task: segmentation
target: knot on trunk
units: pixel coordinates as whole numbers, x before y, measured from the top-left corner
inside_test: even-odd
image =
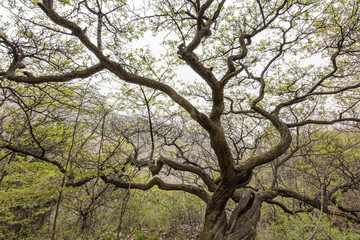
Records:
[[[159,160],[160,161],[154,162],[156,161],[151,161],[148,163],[148,167],[153,176],[158,174],[162,168],[164,164],[163,162]]]
[[[250,171],[244,172],[240,172],[236,174],[237,176],[237,184],[236,188],[242,188],[246,186],[251,180],[253,175],[253,173],[250,169]],[[213,181],[217,186],[221,181],[221,177],[219,177]]]
[[[249,171],[248,171],[244,173],[244,172],[237,174],[238,179],[237,183],[237,187],[240,188],[244,187],[251,181],[253,174],[252,170],[251,170]]]

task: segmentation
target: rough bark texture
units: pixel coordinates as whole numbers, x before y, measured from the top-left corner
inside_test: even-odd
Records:
[[[246,189],[241,192],[241,200],[236,207],[233,212],[230,218],[229,224],[230,226],[228,240],[246,239],[255,239],[256,235],[256,226],[260,218],[260,212],[262,201],[260,195],[251,191],[251,190]]]
[[[215,192],[211,198],[207,206],[205,216],[205,222],[203,230],[200,236],[200,240],[224,239],[225,231],[227,225],[227,221],[225,211],[225,207],[228,200],[232,196],[233,189],[226,186],[220,185]]]
[[[256,235],[256,227],[260,218],[260,213],[261,207],[263,200],[263,195],[248,189],[243,189],[236,192],[238,201],[239,200],[238,204],[233,211],[229,219],[227,219],[224,209],[222,211],[218,209],[211,209],[209,205],[208,205],[206,213],[207,220],[206,218],[207,225],[205,225],[200,237],[201,240],[221,240],[225,239],[232,240],[244,239],[251,240],[255,239]]]

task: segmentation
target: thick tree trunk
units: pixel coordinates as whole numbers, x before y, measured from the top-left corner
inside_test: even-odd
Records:
[[[231,187],[231,186],[220,183],[218,187],[212,196],[209,202],[208,202],[205,214],[205,223],[199,239],[202,240],[220,240],[224,239],[225,232],[227,225],[227,220],[225,212],[225,208],[226,204],[232,195],[233,191],[234,191],[235,187]]]
[[[228,237],[225,239],[231,240],[235,240],[242,239],[251,240],[255,239],[256,235],[256,227],[258,222],[260,218],[260,213],[262,202],[263,201],[261,195],[257,193],[255,193],[248,189],[246,189],[241,192],[241,199],[236,207],[232,213],[229,222]]]
[[[244,189],[239,193],[240,197],[240,201],[232,213],[228,222],[227,220],[225,210],[225,205],[223,208],[209,205],[207,207],[205,219],[205,224],[202,232],[200,236],[200,240],[221,240],[225,239],[230,240],[238,240],[243,239],[250,240],[254,240],[256,236],[256,227],[260,217],[261,205],[263,201],[261,195],[248,189]],[[226,200],[225,195],[222,200]]]
[[[199,239],[202,240],[220,240],[224,239],[225,232],[227,224],[227,221],[225,211],[209,210],[207,210],[208,214],[206,214],[204,227]]]

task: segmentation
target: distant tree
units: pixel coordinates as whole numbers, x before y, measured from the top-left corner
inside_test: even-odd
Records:
[[[1,221],[3,226],[0,237],[10,238],[14,233],[15,238],[23,238],[35,235],[53,212],[53,231],[55,235],[60,208],[67,213],[74,211],[78,216],[81,233],[89,233],[98,208],[104,206],[103,196],[115,189],[104,184],[100,178],[100,172],[110,170],[113,177],[131,177],[131,172],[125,174],[125,169],[130,162],[132,152],[129,138],[138,132],[133,130],[129,133],[129,126],[125,127],[124,124],[132,125],[140,123],[119,118],[94,88],[78,84],[71,85],[57,84],[48,84],[37,87],[22,86],[16,83],[2,83],[2,97],[3,103],[0,113],[1,122],[0,147],[1,166],[0,191],[2,192],[0,200],[4,206],[0,211]],[[68,214],[70,223],[75,214]],[[67,207],[61,207],[64,201]],[[75,191],[70,188],[81,188]]]
[[[254,174],[260,174],[263,167],[273,165],[275,171],[304,147],[299,141],[302,131],[311,125],[347,124],[355,128],[359,121],[359,78],[360,36],[359,1],[317,0],[258,0],[236,1],[217,0],[197,1],[193,0],[179,1],[83,1],[9,1],[2,2],[2,8],[8,11],[1,24],[0,41],[1,60],[0,73],[2,90],[11,82],[25,83],[29,89],[50,82],[68,82],[78,79],[103,78],[115,80],[111,84],[123,85],[124,103],[129,108],[143,113],[149,130],[140,137],[148,136],[149,147],[144,147],[142,153],[131,138],[128,142],[133,148],[132,162],[139,169],[149,169],[154,176],[148,183],[115,177],[107,170],[98,171],[98,178],[119,188],[148,190],[156,185],[161,189],[183,191],[196,195],[206,203],[205,219],[200,239],[254,239],[263,201],[278,205],[288,212],[292,212],[276,199],[282,197],[298,199],[307,206],[324,211],[330,207],[332,195],[320,198],[316,195],[279,185],[276,178],[271,186],[255,187]],[[351,176],[336,186],[338,190],[359,188],[360,174],[351,170]],[[358,209],[337,207],[341,215],[358,223],[360,219]],[[40,152],[32,157],[46,159],[47,153],[33,130],[31,144],[40,148]],[[324,158],[313,158],[311,168],[321,168]],[[230,214],[225,210],[230,201],[237,204]],[[177,171],[177,179],[162,178]],[[326,170],[315,169],[321,175],[326,175]],[[141,46],[139,39],[148,41],[146,46]],[[6,104],[6,96],[0,104]]]
[[[359,158],[359,133],[357,129],[341,126],[337,129],[334,125],[325,127],[311,126],[302,128],[301,134],[297,137],[296,144],[293,149],[292,154],[285,156],[274,161],[269,165],[261,167],[254,172],[255,177],[254,186],[258,189],[276,188],[285,191],[290,190],[291,198],[285,195],[285,198],[276,200],[265,200],[269,203],[282,208],[285,212],[294,215],[306,214],[305,218],[313,216],[320,225],[320,220],[328,221],[330,226],[321,234],[328,234],[327,238],[331,238],[331,227],[339,227],[343,231],[348,231],[345,228],[349,222],[345,220],[354,218],[355,222],[359,215],[359,205],[357,199],[360,193],[357,182],[357,178],[360,173],[359,165],[357,162]],[[264,221],[274,220],[282,216],[269,208],[265,214]],[[312,234],[317,232],[318,227],[316,223],[302,228],[308,235],[306,239]],[[320,208],[313,206],[320,203]],[[264,172],[269,172],[269,174],[261,174]],[[294,194],[296,193],[307,193],[305,194]]]

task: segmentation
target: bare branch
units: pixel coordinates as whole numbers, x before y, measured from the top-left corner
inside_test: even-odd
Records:
[[[208,202],[210,198],[209,194],[205,191],[198,187],[189,185],[181,184],[170,184],[166,183],[160,179],[161,178],[156,177],[151,180],[146,184],[136,183],[132,183],[122,182],[118,180],[112,179],[109,178],[105,176],[101,176],[102,180],[106,183],[109,183],[115,185],[116,187],[128,189],[133,189],[148,190],[157,185],[160,189],[170,191],[184,191],[195,195],[202,199],[204,202]]]

